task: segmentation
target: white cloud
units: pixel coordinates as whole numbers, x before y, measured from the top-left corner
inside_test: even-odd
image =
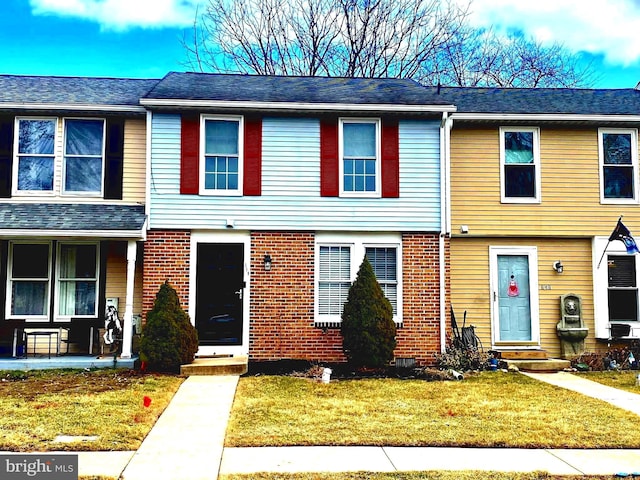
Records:
[[[197,5],[202,3],[202,0],[29,0],[34,15],[57,15],[77,18],[95,22],[105,29],[121,30],[133,27],[153,28],[160,27],[186,27],[193,23]]]
[[[628,65],[640,59],[640,6],[637,0],[538,0],[534,1],[512,0],[473,0],[471,6],[471,23],[478,26],[493,26],[496,31],[503,32],[518,30],[543,42],[559,42],[571,51],[578,52],[582,51],[594,54],[602,54],[609,63],[620,65]],[[464,5],[466,0],[460,0]]]

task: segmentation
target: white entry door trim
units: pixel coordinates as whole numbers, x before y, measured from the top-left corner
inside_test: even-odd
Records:
[[[489,246],[490,266],[490,279],[491,335],[493,348],[540,348],[540,330],[538,282],[538,263],[537,248],[533,246]],[[531,338],[523,341],[506,340],[501,338],[500,319],[500,291],[501,285],[497,258],[502,256],[526,256],[528,260],[529,299],[531,328]]]

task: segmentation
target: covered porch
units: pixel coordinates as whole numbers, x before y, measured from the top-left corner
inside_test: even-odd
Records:
[[[4,298],[4,308],[0,310],[0,369],[69,368],[88,368],[118,364],[132,365],[135,360],[133,349],[134,334],[140,330],[139,315],[141,309],[142,267],[136,268],[146,231],[146,218],[143,205],[47,204],[0,204],[0,298]],[[106,315],[109,305],[117,309],[116,322],[110,322]]]

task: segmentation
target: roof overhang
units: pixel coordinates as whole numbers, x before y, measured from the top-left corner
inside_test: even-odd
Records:
[[[506,121],[510,122],[517,121],[544,122],[590,122],[601,123],[606,122],[627,123],[640,122],[640,115],[603,115],[581,114],[511,114],[489,113],[468,113],[459,112],[450,114],[453,120],[484,121]]]
[[[94,239],[115,239],[146,240],[146,227],[139,230],[79,230],[57,230],[35,229],[0,229],[0,238],[43,238]]]
[[[5,110],[22,110],[71,111],[79,111],[84,112],[89,111],[111,113],[130,113],[143,114],[147,111],[143,106],[131,105],[110,105],[88,104],[65,104],[43,103],[39,103],[1,102],[0,109]]]
[[[355,111],[388,112],[430,113],[455,112],[457,108],[453,105],[373,104],[318,103],[290,102],[250,102],[202,100],[158,99],[149,98],[140,100],[141,105],[152,108],[210,108],[285,111],[289,110],[304,111],[340,111],[351,110]]]

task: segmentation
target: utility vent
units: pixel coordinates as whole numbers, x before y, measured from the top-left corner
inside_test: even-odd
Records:
[[[416,359],[412,357],[408,358],[396,358],[395,361],[395,366],[398,368],[413,368],[416,364]]]

